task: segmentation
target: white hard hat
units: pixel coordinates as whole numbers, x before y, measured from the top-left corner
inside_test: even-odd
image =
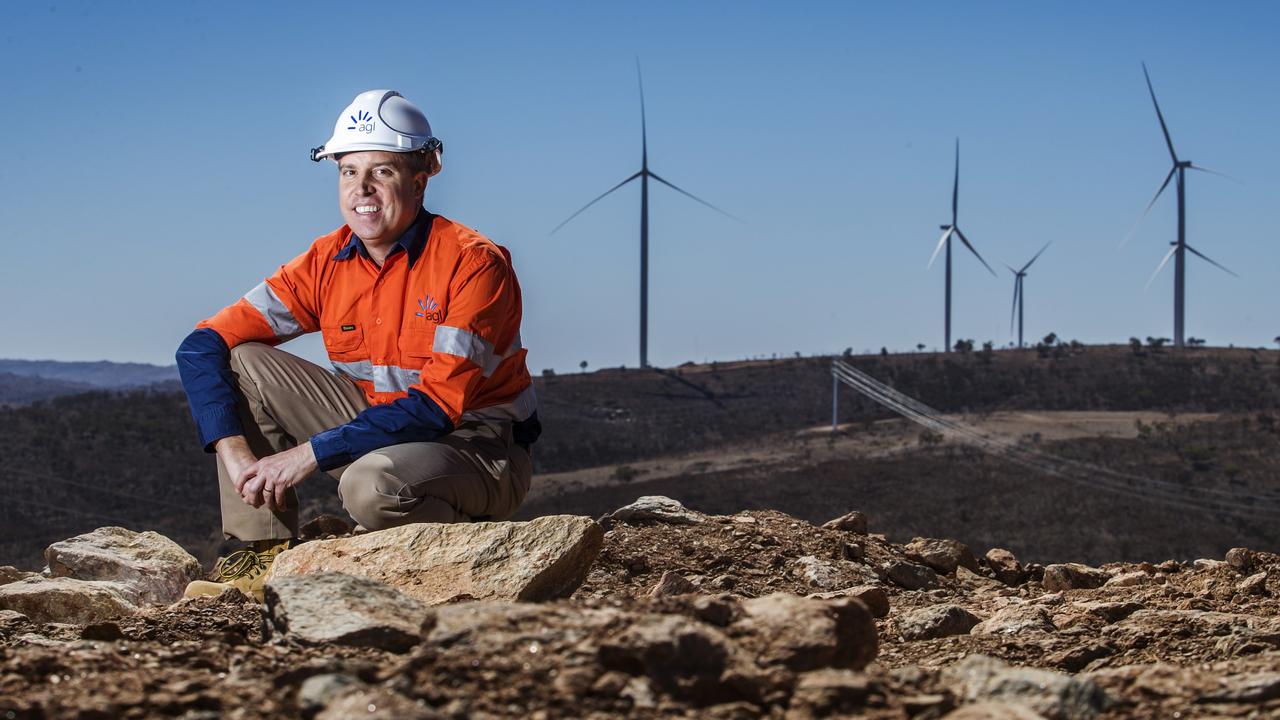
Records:
[[[332,136],[324,145],[311,150],[311,160],[316,161],[326,157],[334,158],[341,153],[373,150],[393,152],[407,152],[422,151],[440,153],[443,144],[434,137],[426,117],[418,108],[393,90],[370,90],[358,94],[337,119]]]

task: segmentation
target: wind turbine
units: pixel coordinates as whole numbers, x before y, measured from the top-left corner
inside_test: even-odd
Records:
[[[642,127],[642,160],[641,169],[589,202],[558,225],[551,231],[552,235],[601,199],[638,178],[641,182],[640,247],[640,334],[639,338],[640,368],[648,367],[647,351],[648,331],[648,214],[649,182],[650,178],[732,219],[740,219],[676,186],[650,170],[647,161],[647,135],[643,88],[640,66],[637,58],[636,65],[639,92]]]
[[[957,137],[955,155],[955,170],[952,201],[952,217],[950,225],[943,225],[939,228],[944,231],[930,259],[928,267],[931,267],[937,256],[944,246],[946,247],[945,264],[945,352],[951,352],[951,308],[952,264],[951,237],[958,237],[967,249],[995,276],[995,273],[968,240],[958,226],[958,185],[959,141]]]
[[[1171,258],[1175,258],[1174,303],[1174,345],[1180,348],[1184,346],[1185,272],[1185,256],[1188,251],[1231,275],[1239,277],[1235,273],[1187,244],[1185,236],[1185,199],[1186,183],[1185,170],[1192,169],[1219,175],[1223,174],[1194,164],[1188,160],[1181,160],[1177,155],[1153,89],[1147,68],[1143,62],[1144,77],[1172,160],[1172,167],[1138,222],[1147,215],[1165,189],[1176,176],[1177,205],[1177,241],[1170,243],[1171,247],[1147,283],[1148,288]]]
[[[1021,269],[1017,270],[1006,264],[1006,266],[1015,277],[1013,304],[1011,311],[1011,334],[1013,330],[1015,317],[1016,317],[1018,336],[1018,348],[1024,347],[1023,338],[1024,280],[1029,268],[1048,247],[1051,242],[1040,249]]]

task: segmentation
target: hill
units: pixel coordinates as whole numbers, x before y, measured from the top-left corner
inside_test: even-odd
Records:
[[[119,363],[107,361],[85,362],[69,362],[44,360],[0,359],[0,404],[22,404],[36,400],[77,393],[93,389],[124,389],[145,387],[160,384],[174,390],[178,389],[178,376],[176,366],[159,366],[141,363]]]
[[[875,512],[904,534],[930,527],[975,544],[1006,544],[1038,562],[1066,558],[1095,561],[1200,555],[1220,546],[1238,521],[1147,507],[1139,500],[1113,501],[1092,491],[1070,488],[957,446],[921,444],[914,429],[908,451],[885,455],[822,456],[825,438],[797,440],[799,434],[831,423],[830,358],[708,364],[663,370],[610,370],[535,379],[546,433],[535,448],[535,491],[523,512],[581,512],[597,515],[640,493],[660,490],[707,511],[728,512],[748,508],[778,508],[814,522],[875,502]],[[1218,349],[1134,353],[1126,347],[1056,347],[1042,350],[848,357],[850,363],[943,411],[973,415],[1020,410],[1225,414],[1216,424],[1167,422],[1144,437],[1045,439],[1046,447],[1058,454],[1095,458],[1173,483],[1211,483],[1248,495],[1274,487],[1274,410],[1280,406],[1280,352]],[[209,561],[221,546],[212,459],[198,449],[185,400],[179,393],[149,390],[69,396],[0,411],[0,431],[6,439],[0,458],[9,471],[0,476],[0,558],[35,568],[44,545],[103,524],[158,529]],[[753,446],[765,456],[793,456],[807,444],[811,457],[699,471],[675,463],[689,453],[728,454]],[[871,436],[891,414],[865,399],[842,390],[838,411],[848,436]],[[591,470],[617,480],[605,489],[565,486],[541,494],[545,476]],[[305,512],[339,512],[331,481],[318,479],[304,487]],[[1275,525],[1245,523],[1240,531],[1259,549],[1276,549]],[[625,469],[648,461],[680,468],[660,480]],[[1208,546],[1190,544],[1203,535]]]

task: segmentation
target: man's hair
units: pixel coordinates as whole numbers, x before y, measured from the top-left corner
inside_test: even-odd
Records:
[[[436,152],[419,151],[404,153],[396,153],[399,166],[412,174],[420,172],[426,172],[430,175],[434,175],[439,170]]]

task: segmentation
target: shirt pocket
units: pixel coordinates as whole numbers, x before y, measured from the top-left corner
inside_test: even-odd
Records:
[[[331,359],[338,361],[345,361],[366,359],[368,355],[364,340],[362,329],[359,324],[346,323],[341,325],[321,328],[324,345]]]
[[[431,356],[434,338],[434,329],[429,331],[408,329],[403,331],[398,341],[398,347],[401,358],[401,366],[416,369],[422,368],[427,362]]]

